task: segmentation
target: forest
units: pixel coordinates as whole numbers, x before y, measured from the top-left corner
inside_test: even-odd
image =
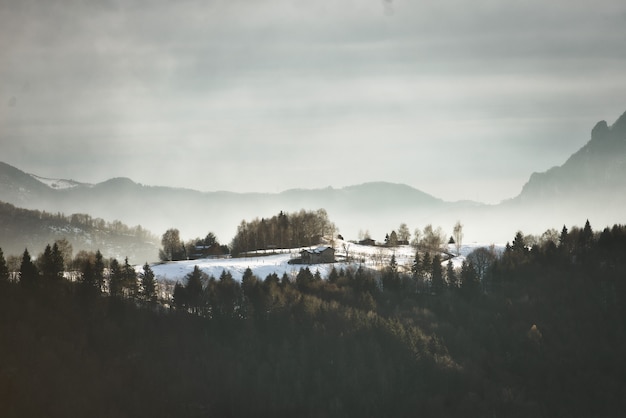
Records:
[[[538,417],[620,417],[626,409],[626,316],[626,226],[616,225],[595,232],[588,221],[583,228],[567,227],[545,239],[530,244],[520,231],[500,255],[484,251],[469,258],[459,271],[443,266],[438,255],[418,250],[410,273],[399,272],[393,260],[379,272],[362,269],[334,269],[327,278],[303,268],[294,280],[274,274],[259,278],[249,269],[240,284],[225,271],[220,277],[208,277],[196,268],[175,288],[172,300],[164,300],[156,291],[154,278],[147,263],[139,276],[116,260],[104,260],[98,251],[72,264],[78,269],[76,280],[68,280],[62,266],[67,263],[58,244],[48,246],[36,263],[25,250],[18,271],[11,272],[0,251],[0,417],[49,416],[136,417],[319,416]]]
[[[99,250],[108,256],[121,255],[128,256],[132,261],[141,262],[154,259],[158,250],[159,239],[149,231],[139,225],[135,226],[129,226],[118,220],[108,221],[82,213],[75,213],[70,215],[20,208],[8,203],[0,201],[0,245],[6,254],[20,254],[25,247],[33,249],[42,248],[47,244],[58,239],[65,239],[76,248],[94,251]]]

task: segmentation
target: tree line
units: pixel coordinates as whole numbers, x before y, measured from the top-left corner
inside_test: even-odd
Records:
[[[10,256],[7,261],[0,247],[0,279],[6,282],[13,281],[26,288],[47,288],[63,282],[74,282],[78,284],[80,291],[93,297],[106,294],[114,298],[122,298],[135,300],[153,304],[157,303],[157,283],[154,273],[148,263],[144,264],[142,272],[138,274],[127,258],[121,263],[115,258],[105,259],[99,249],[95,252],[81,250],[72,258],[73,248],[66,239],[56,240],[53,245],[48,244],[42,253],[34,260],[26,247],[21,257]]]
[[[251,221],[242,221],[237,228],[236,234],[231,243],[231,248],[234,255],[248,251],[271,248],[292,248],[316,245],[324,238],[332,240],[337,229],[335,225],[329,220],[327,212],[322,208],[315,211],[302,210],[298,212],[290,213],[281,212],[269,218],[255,219]]]
[[[0,244],[7,254],[20,254],[25,246],[32,248],[42,248],[48,243],[63,238],[70,242],[73,246],[92,251],[99,249],[107,255],[126,254],[132,259],[152,259],[158,248],[158,238],[150,232],[139,225],[135,226],[129,226],[118,220],[109,222],[101,218],[94,218],[86,214],[76,214],[68,215],[43,211],[18,208],[10,204],[0,202]]]
[[[626,226],[618,225],[594,232],[588,222],[582,228],[572,227],[533,238],[518,232],[502,253],[486,248],[469,257],[459,272],[443,261],[439,252],[417,251],[412,270],[400,272],[393,256],[381,273],[359,267],[332,269],[327,278],[311,267],[301,269],[295,276],[270,274],[260,278],[247,268],[240,283],[225,270],[219,277],[209,277],[196,267],[175,289],[165,308],[143,300],[144,287],[139,278],[122,292],[110,292],[112,263],[95,256],[82,267],[80,280],[61,279],[59,250],[52,245],[32,267],[25,256],[16,282],[11,280],[0,255],[0,356],[10,367],[0,365],[1,416],[318,416],[522,416],[555,417],[619,416],[626,407],[624,374],[626,370]]]

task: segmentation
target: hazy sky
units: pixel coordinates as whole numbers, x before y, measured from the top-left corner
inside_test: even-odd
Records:
[[[291,188],[341,187],[376,180],[404,183],[447,200],[472,199],[493,203],[518,194],[531,173],[558,165],[588,141],[593,124],[604,118],[611,125],[626,109],[626,3],[622,0],[573,1],[431,0],[241,0],[205,1],[1,0],[0,5],[0,160],[41,176],[96,182],[122,175],[144,184],[188,187],[205,191],[223,190],[276,192]]]

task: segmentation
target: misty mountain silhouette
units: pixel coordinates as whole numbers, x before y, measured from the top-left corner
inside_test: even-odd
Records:
[[[383,235],[378,239],[383,239],[385,231],[397,228],[401,220],[390,222],[378,232],[377,225],[382,217],[402,219],[420,217],[424,223],[434,214],[446,211],[456,206],[480,205],[476,203],[449,203],[406,185],[383,182],[366,183],[337,189],[330,187],[319,189],[293,189],[274,194],[264,193],[201,192],[189,189],[141,185],[127,178],[114,178],[95,185],[75,182],[71,188],[54,189],[38,181],[35,177],[5,163],[0,163],[0,200],[24,208],[66,213],[84,213],[107,220],[120,220],[130,225],[141,225],[159,235],[172,226],[178,228],[184,237],[204,236],[209,231],[215,232],[225,244],[233,237],[240,222],[258,217],[270,217],[281,211],[288,212],[324,208],[336,225],[356,236],[359,229]]]
[[[610,128],[604,120],[593,128],[590,141],[559,167],[554,167],[543,173],[533,173],[519,195],[498,205],[488,205],[469,201],[447,202],[406,185],[383,182],[373,182],[341,188],[293,189],[278,193],[201,192],[189,189],[140,185],[127,178],[115,178],[93,185],[75,182],[69,188],[55,189],[39,181],[35,177],[5,163],[0,163],[0,200],[20,207],[68,214],[84,213],[110,221],[119,220],[130,225],[139,225],[159,235],[171,227],[178,228],[185,239],[204,236],[210,231],[215,233],[221,242],[228,244],[242,220],[274,216],[281,211],[288,212],[324,208],[343,236],[349,239],[356,239],[359,231],[368,231],[381,242],[386,234],[404,222],[412,229],[430,224],[442,227],[448,234],[457,220],[464,222],[467,239],[496,242],[510,240],[519,228],[526,233],[539,234],[549,228],[559,228],[564,224],[582,226],[587,218],[598,228],[626,221],[622,208],[626,200],[626,112]]]
[[[586,198],[593,197],[602,200],[612,201],[626,190],[626,112],[609,128],[606,121],[599,121],[592,130],[589,142],[569,158],[562,166],[554,167],[543,173],[533,173],[516,200],[525,203],[550,202],[577,199],[583,194]]]

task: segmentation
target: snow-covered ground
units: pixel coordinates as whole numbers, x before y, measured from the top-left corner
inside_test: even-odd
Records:
[[[202,259],[153,264],[151,267],[158,281],[184,281],[185,276],[193,271],[195,265],[207,274],[218,279],[224,270],[230,272],[234,279],[240,281],[245,270],[249,267],[258,278],[263,279],[275,272],[280,278],[285,273],[293,279],[298,273],[301,268],[308,267],[314,273],[318,270],[322,277],[326,278],[334,266],[337,269],[357,268],[361,266],[372,269],[379,269],[388,265],[393,254],[401,271],[409,271],[415,255],[415,249],[409,245],[390,248],[366,246],[340,241],[335,246],[337,263],[304,265],[298,264],[289,264],[290,260],[299,256],[300,249],[293,249],[283,253],[274,253],[268,250],[267,255],[256,255],[238,258]],[[492,244],[476,243],[463,244],[460,250],[460,255],[452,259],[456,268],[460,268],[463,261],[474,249],[481,247],[488,247]],[[447,252],[456,254],[456,246],[450,245]],[[351,261],[345,263],[346,248]],[[503,245],[495,245],[496,251],[502,251]],[[143,266],[136,266],[137,271],[141,272]]]

